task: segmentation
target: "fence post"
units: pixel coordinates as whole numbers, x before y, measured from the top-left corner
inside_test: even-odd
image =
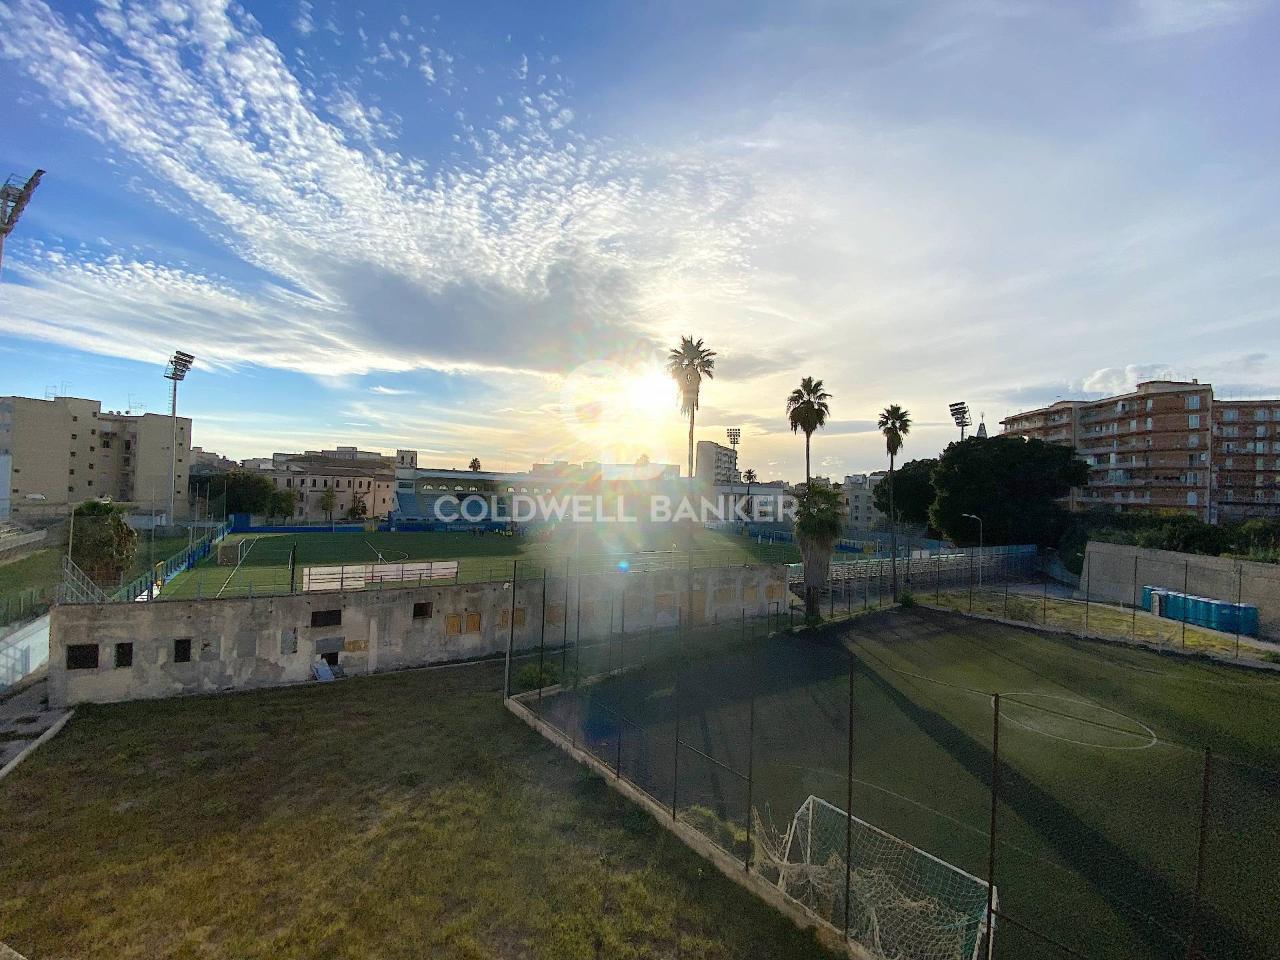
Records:
[[[744,860],[744,869],[750,871],[752,864],[752,833],[753,813],[754,735],[756,708],[756,697],[758,682],[758,654],[759,639],[752,644],[751,651],[750,676],[751,690],[749,714],[749,722],[746,821],[746,850]],[[745,633],[745,608],[744,610],[744,635]]]
[[[991,797],[989,827],[989,842],[987,880],[988,884],[986,917],[987,951],[988,960],[993,956],[993,932],[997,834],[999,787],[1000,783],[999,766],[1000,693],[994,693],[993,699],[992,759],[991,776]]]
[[[1189,604],[1187,603],[1189,586],[1189,559],[1184,562],[1184,584],[1182,610],[1181,644],[1184,651],[1186,647],[1186,635],[1187,611]]]
[[[854,744],[854,655],[851,649],[848,654],[848,708],[846,774],[846,820],[845,859],[846,865],[844,907],[844,937],[848,941],[850,929],[850,919],[852,838],[853,778]]]
[[[683,631],[683,608],[678,608],[677,637],[675,660],[676,669],[675,674],[674,702],[675,708],[673,762],[673,789],[671,807],[671,814],[673,822],[677,819],[679,761],[680,731],[680,694],[681,660],[680,656],[681,642],[680,636]]]
[[[543,574],[541,612],[541,621],[539,657],[538,684],[538,700],[542,700],[542,691],[545,684],[545,636],[546,614],[546,571],[544,567]],[[513,618],[513,629],[514,627],[514,616]]]
[[[1242,595],[1243,561],[1236,561],[1237,573],[1237,596],[1235,616],[1236,628],[1235,651],[1234,658],[1239,659],[1240,651],[1242,620]]]
[[[1049,578],[1047,573],[1046,573],[1042,582],[1043,586],[1042,607],[1042,624],[1047,627],[1047,587]]]
[[[1202,780],[1201,813],[1199,826],[1196,874],[1186,954],[1187,960],[1193,960],[1198,955],[1197,944],[1199,922],[1203,891],[1211,801],[1212,757],[1211,750],[1206,749],[1205,753]]]
[[[1007,578],[1004,583],[1003,616],[1004,619],[1008,619],[1008,594],[1009,586]]]
[[[1131,639],[1136,642],[1136,617],[1139,601],[1137,590],[1138,586],[1139,558],[1135,549],[1134,560],[1133,589],[1133,598],[1131,632]]]
[[[968,548],[970,561],[969,566],[970,577],[969,580],[969,613],[971,616],[973,612],[974,586],[974,564],[972,548]]]
[[[511,688],[511,664],[514,640],[514,622],[515,618],[517,573],[519,560],[513,559],[511,586],[512,594],[509,615],[509,636],[504,668],[504,702],[510,698]]]
[[[1085,594],[1085,612],[1081,634],[1082,640],[1088,632],[1088,626],[1090,607],[1090,593],[1089,558],[1086,551],[1084,568]]]

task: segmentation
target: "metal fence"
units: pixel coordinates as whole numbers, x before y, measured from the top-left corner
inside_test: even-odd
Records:
[[[33,587],[0,595],[0,626],[28,620],[46,613],[53,601],[55,591],[47,587]]]
[[[1094,674],[1070,677],[1099,696],[1046,693],[1028,680],[1025,694],[932,678],[939,654],[933,637],[892,636],[894,618],[862,619],[854,606],[847,624],[792,632],[792,601],[710,623],[692,623],[682,610],[675,625],[575,641],[572,627],[545,628],[537,649],[509,658],[507,693],[573,748],[589,754],[598,772],[639,790],[652,810],[694,831],[742,868],[875,957],[952,958],[1271,958],[1280,939],[1280,916],[1272,907],[1280,854],[1280,772],[1259,764],[1242,742],[1216,752],[1156,732],[1108,697],[1118,666],[1106,655],[1089,659]],[[1043,647],[1036,662],[1029,648],[995,647],[989,655],[1015,675],[1035,679],[1038,670],[1078,671],[1076,651],[1051,638],[1014,632]],[[1267,686],[1256,703],[1252,675],[1207,676],[1196,697],[1231,697],[1256,709],[1259,723],[1280,704],[1280,684]],[[1189,678],[1178,674],[1159,690],[1171,703],[1188,694]],[[956,640],[955,670],[964,675],[973,640]],[[1140,660],[1133,668],[1148,696],[1158,685]],[[1172,660],[1179,670],[1227,669]],[[974,597],[1004,595],[986,587]]]

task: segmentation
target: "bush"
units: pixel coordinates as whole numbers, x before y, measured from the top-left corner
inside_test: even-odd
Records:
[[[528,664],[517,673],[515,686],[518,692],[544,688],[559,683],[559,675],[558,671],[553,663],[546,663],[541,668],[536,664]]]
[[[899,593],[899,597],[898,602],[901,607],[905,609],[910,609],[915,607],[917,603],[913,593],[909,588],[903,588]]]

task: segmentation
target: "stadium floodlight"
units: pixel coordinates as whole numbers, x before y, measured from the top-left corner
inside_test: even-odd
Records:
[[[741,438],[741,429],[736,427],[730,427],[726,432],[730,445],[734,452],[734,460],[733,465],[730,471],[730,500],[731,510],[734,502],[735,492],[735,475],[737,468],[736,448]]]
[[[177,387],[179,382],[183,380],[195,362],[195,356],[183,351],[175,351],[168,364],[164,376],[171,381],[171,409],[172,431],[171,464],[171,478],[169,494],[169,512],[168,521],[170,526],[174,525],[175,517],[177,430]]]
[[[966,402],[954,402],[949,405],[949,409],[954,421],[961,431],[961,440],[963,441],[965,437],[965,429],[972,424],[971,414],[968,406]]]

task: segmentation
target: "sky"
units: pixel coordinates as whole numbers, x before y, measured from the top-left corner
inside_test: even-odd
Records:
[[[715,378],[704,385],[696,436],[723,442],[727,427],[742,428],[741,463],[765,479],[803,479],[803,439],[788,431],[784,398],[803,376],[821,377],[832,396],[830,423],[813,438],[814,472],[836,477],[887,466],[875,414],[895,402],[916,420],[902,457],[934,456],[957,435],[946,405],[962,399],[995,430],[1001,417],[1060,398],[1118,392],[1143,379],[1199,377],[1225,397],[1280,396],[1280,57],[1280,6],[1260,0],[1131,0],[1035,4],[1001,0],[585,3],[266,3],[0,0],[0,85],[9,104],[0,137],[0,173],[48,172],[6,249],[0,284],[0,394],[91,396],[110,409],[167,410],[163,360],[176,348],[198,357],[179,395],[197,444],[235,458],[345,444],[371,449],[418,448],[422,464],[519,470],[548,459],[684,462],[687,426],[662,358],[686,334],[717,351]]]

